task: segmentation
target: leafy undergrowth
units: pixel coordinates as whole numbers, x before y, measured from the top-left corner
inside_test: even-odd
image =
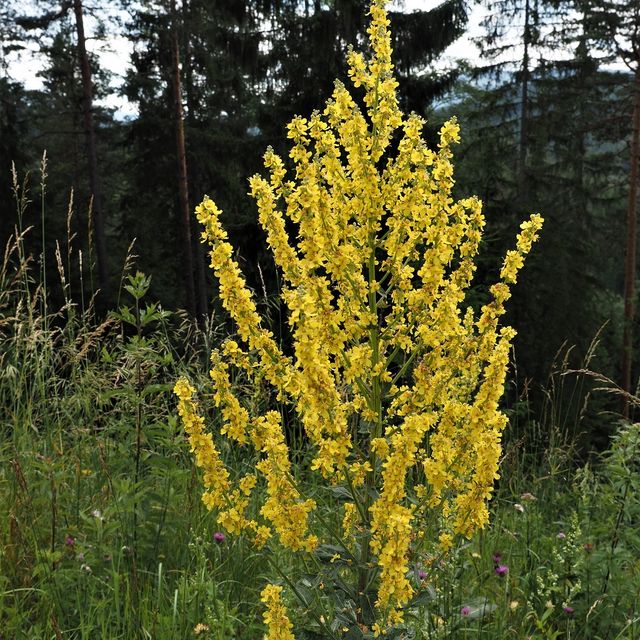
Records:
[[[305,608],[317,591],[340,583],[342,549],[318,549],[315,566],[301,568],[307,576],[293,585],[273,569],[276,545],[257,553],[244,539],[221,534],[200,500],[200,478],[176,418],[170,387],[179,374],[206,370],[202,361],[220,331],[203,330],[146,302],[149,279],[140,274],[128,278],[124,287],[128,304],[98,323],[90,306],[84,311],[69,302],[59,313],[49,313],[41,287],[35,288],[16,244],[8,254],[0,276],[0,638],[154,638],[260,639],[264,632],[259,594],[267,580],[285,583],[297,638],[320,638]],[[608,640],[640,638],[640,535],[640,436],[635,425],[620,427],[609,451],[586,466],[574,465],[569,444],[553,444],[535,461],[521,448],[508,446],[489,529],[444,556],[422,558],[411,571],[417,594],[406,613],[406,626],[395,637],[423,639],[511,638]],[[339,496],[324,491],[305,467],[303,449],[297,459],[307,494],[314,496],[326,518],[340,522]],[[340,589],[335,589],[334,610],[328,611],[336,637],[355,638],[353,627],[346,636],[341,622],[353,613],[341,608]],[[256,462],[223,448],[227,464],[241,474]]]

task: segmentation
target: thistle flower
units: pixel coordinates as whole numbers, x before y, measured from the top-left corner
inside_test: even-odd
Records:
[[[225,537],[224,533],[220,532],[216,532],[213,534],[213,538],[216,543],[220,543],[224,541]]]
[[[470,615],[471,613],[471,608],[468,606],[463,606],[460,610],[460,614],[465,617]]]
[[[494,571],[497,576],[503,577],[507,575],[509,571],[509,567],[508,566],[503,564],[500,564],[496,566]]]

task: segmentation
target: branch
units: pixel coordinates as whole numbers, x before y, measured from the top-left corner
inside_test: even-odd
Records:
[[[66,16],[72,6],[71,0],[63,0],[60,7],[59,11],[52,11],[40,16],[22,16],[16,17],[16,24],[26,30],[46,29],[54,22]]]

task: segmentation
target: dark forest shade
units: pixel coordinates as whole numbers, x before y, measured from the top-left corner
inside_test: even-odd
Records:
[[[82,250],[83,280],[71,282],[71,297],[76,300],[112,285],[103,307],[114,306],[126,250],[133,239],[137,267],[153,275],[151,294],[167,308],[185,308],[203,318],[208,307],[206,290],[215,292],[208,302],[216,310],[215,290],[206,277],[198,230],[191,216],[192,203],[208,193],[220,204],[243,270],[273,319],[276,333],[286,311],[272,304],[279,281],[247,195],[247,177],[260,169],[262,153],[269,143],[286,156],[283,129],[294,114],[308,115],[329,97],[336,77],[346,82],[345,53],[349,43],[363,44],[368,17],[366,0],[186,0],[173,7],[171,0],[135,4],[122,0],[124,23],[110,22],[108,0],[38,0],[27,7],[13,0],[0,6],[0,26],[4,51],[38,42],[45,62],[42,91],[29,91],[9,77],[0,78],[0,230],[3,242],[13,233],[15,221],[10,171],[12,159],[20,174],[35,171],[44,148],[49,158],[44,233],[34,210],[25,214],[25,226],[34,225],[25,246],[37,260],[43,236],[49,281],[56,281],[55,241],[65,242],[69,191],[74,188],[75,213],[70,223],[72,268],[79,269],[78,250]],[[598,329],[606,322],[595,366],[627,386],[635,379],[633,323],[633,247],[629,247],[625,287],[623,244],[636,236],[624,232],[625,213],[633,220],[635,167],[628,150],[633,138],[633,72],[611,71],[603,63],[622,59],[611,45],[611,35],[634,30],[633,2],[604,3],[586,0],[487,0],[486,32],[478,39],[485,56],[476,69],[461,66],[442,74],[429,66],[466,27],[465,2],[450,0],[427,12],[390,12],[402,108],[426,115],[430,136],[444,117],[460,114],[463,144],[457,152],[457,192],[462,196],[476,194],[483,198],[490,231],[470,304],[480,304],[497,269],[504,243],[527,213],[540,210],[548,222],[538,251],[521,277],[526,280],[513,301],[511,321],[520,327],[515,351],[520,375],[542,381],[558,349],[566,342],[583,354]],[[134,49],[122,91],[138,113],[124,121],[99,104],[115,92],[98,58],[82,48],[77,26],[91,17],[98,38],[126,36]],[[563,52],[553,61],[544,56],[549,48]],[[52,288],[52,307],[63,301]]]
[[[86,47],[83,8],[81,0],[74,0],[73,7],[77,36],[77,49],[82,81],[82,107],[84,131],[86,140],[89,184],[91,197],[91,209],[96,249],[99,284],[103,297],[108,300],[110,288],[108,279],[106,238],[98,162],[98,157],[95,126],[93,114],[93,83],[89,58]]]

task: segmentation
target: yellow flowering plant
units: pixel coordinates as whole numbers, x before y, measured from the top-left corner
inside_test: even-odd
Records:
[[[204,501],[228,533],[248,535],[258,547],[277,543],[291,552],[308,555],[319,570],[296,584],[292,576],[281,576],[309,614],[310,625],[328,638],[377,636],[398,629],[416,597],[410,567],[426,553],[446,553],[458,537],[468,538],[488,521],[487,505],[498,473],[501,435],[507,420],[499,408],[514,329],[498,326],[511,288],[543,222],[538,214],[522,224],[514,249],[507,252],[498,282],[490,288],[491,299],[478,312],[465,305],[485,222],[478,198],[453,199],[452,145],[460,140],[455,118],[442,125],[436,150],[430,149],[421,137],[424,121],[414,113],[405,117],[398,107],[385,0],[372,0],[369,28],[370,57],[351,50],[347,58],[352,85],[365,94],[362,110],[348,89],[338,81],[324,111],[293,119],[289,126],[291,170],[271,148],[263,156],[268,176],[253,175],[249,183],[268,242],[283,278],[282,298],[287,307],[292,350],[285,353],[260,316],[220,222],[220,211],[208,196],[196,209],[219,286],[220,301],[237,326],[237,341],[229,339],[211,353],[213,398],[222,420],[220,434],[256,457],[255,472],[236,479],[226,466],[200,412],[193,387],[183,378],[176,385],[180,414],[204,480]],[[311,454],[310,471],[323,479],[335,501],[330,519],[304,491],[291,460],[280,410],[257,411],[253,402],[239,394],[232,381],[238,373],[255,385],[268,385],[279,403],[288,404],[304,429]],[[294,638],[279,585],[269,585],[262,591],[269,640]],[[251,500],[261,500],[259,515],[251,515]]]

